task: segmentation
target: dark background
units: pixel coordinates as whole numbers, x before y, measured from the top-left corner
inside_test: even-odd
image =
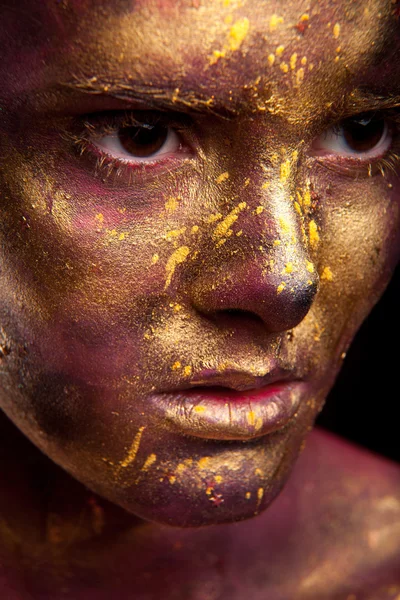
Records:
[[[400,314],[400,265],[384,295],[361,327],[348,352],[341,372],[318,419],[317,424],[363,446],[400,463],[400,354],[399,350]]]

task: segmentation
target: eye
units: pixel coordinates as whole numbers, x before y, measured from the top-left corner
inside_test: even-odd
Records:
[[[99,138],[93,143],[99,150],[113,158],[122,162],[133,163],[139,163],[153,162],[176,152],[180,150],[181,144],[180,138],[175,130],[171,127],[161,124],[148,124],[144,123],[138,125],[121,127],[114,132]]]
[[[320,155],[333,155],[361,160],[365,159],[368,160],[378,159],[384,156],[391,146],[393,137],[392,132],[387,120],[382,115],[366,114],[344,120],[326,131],[313,142],[313,150]]]

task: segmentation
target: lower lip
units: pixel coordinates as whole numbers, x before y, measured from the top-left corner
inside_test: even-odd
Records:
[[[199,388],[171,393],[153,395],[151,401],[154,409],[171,428],[179,433],[205,439],[238,440],[245,441],[260,437],[278,430],[289,424],[298,409],[304,390],[304,382],[293,381],[273,384],[257,390],[241,392],[220,388]]]

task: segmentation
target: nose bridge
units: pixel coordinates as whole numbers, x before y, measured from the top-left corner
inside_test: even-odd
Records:
[[[201,265],[192,281],[191,294],[193,305],[202,313],[213,313],[226,310],[237,310],[255,313],[263,320],[269,330],[274,332],[295,327],[304,317],[310,308],[318,286],[318,277],[309,253],[309,241],[305,233],[304,218],[290,193],[290,188],[279,182],[258,195],[247,186],[238,200],[214,227],[209,240],[202,252]]]

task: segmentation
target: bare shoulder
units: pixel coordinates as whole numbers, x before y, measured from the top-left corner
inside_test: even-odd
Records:
[[[267,523],[282,522],[280,515],[291,515],[287,534],[290,540],[286,551],[297,571],[298,587],[294,597],[301,599],[388,600],[400,598],[400,466],[394,463],[322,430],[316,430],[309,437],[305,448],[286,488],[265,516]]]

